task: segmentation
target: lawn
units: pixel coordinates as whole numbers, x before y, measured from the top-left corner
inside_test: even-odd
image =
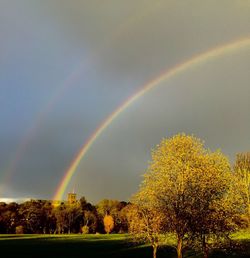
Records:
[[[5,257],[46,258],[93,258],[97,257],[106,258],[145,258],[152,257],[152,251],[150,246],[142,245],[135,245],[130,242],[128,235],[116,234],[109,235],[0,235],[0,243],[1,257]],[[244,247],[243,250],[236,250],[229,252],[215,252],[210,256],[215,258],[224,257],[250,257],[250,232],[241,232],[234,235],[234,240],[240,243]],[[167,247],[159,249],[158,258],[167,257],[172,258],[176,257],[175,250],[173,247]],[[194,258],[203,256],[190,251],[185,252],[184,257]]]

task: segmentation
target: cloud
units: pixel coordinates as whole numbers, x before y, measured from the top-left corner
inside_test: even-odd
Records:
[[[0,202],[9,203],[15,202],[17,203],[21,203],[31,200],[30,198],[0,198]]]

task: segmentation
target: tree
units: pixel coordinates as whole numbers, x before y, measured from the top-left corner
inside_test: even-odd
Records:
[[[161,143],[152,151],[152,160],[149,165],[148,170],[139,191],[140,195],[145,197],[152,208],[164,212],[165,216],[165,230],[174,233],[177,239],[177,246],[176,246],[178,258],[182,258],[183,240],[190,234],[195,237],[202,232],[202,245],[205,258],[207,254],[207,239],[204,237],[212,233],[217,235],[227,229],[232,221],[231,217],[233,213],[230,207],[232,199],[228,197],[230,193],[232,183],[229,162],[220,152],[211,152],[203,148],[203,143],[197,138],[180,134],[168,139],[163,139]],[[193,227],[193,224],[197,221],[199,222],[195,224],[203,225],[203,227]],[[228,212],[222,211],[226,207]],[[218,220],[212,221],[218,216]],[[232,204],[236,207],[238,204]]]
[[[104,226],[104,228],[107,234],[111,233],[114,227],[114,220],[112,216],[110,215],[105,215],[103,220]]]
[[[7,204],[2,202],[1,204],[0,202],[0,232],[3,233],[15,233],[15,228],[17,224],[18,226],[19,220],[18,213],[19,205],[16,203],[11,203]]]
[[[220,244],[224,244],[225,240],[229,240],[230,232],[237,230],[237,219],[242,211],[242,204],[243,204],[237,182],[230,169],[228,160],[219,152],[209,153],[201,163],[202,169],[199,174],[198,170],[192,177],[192,184],[189,185],[190,189],[190,196],[193,201],[191,204],[191,210],[188,223],[189,227],[189,236],[192,244],[196,247],[202,248],[205,258],[207,258],[209,254],[209,249],[220,246]]]
[[[117,200],[112,200],[104,199],[98,203],[97,206],[97,210],[98,214],[99,214],[103,217],[108,214],[110,214],[114,216],[117,213],[120,202]]]
[[[97,204],[97,211],[99,216],[99,220],[102,221],[106,214],[107,215],[111,215],[114,221],[115,228],[113,229],[117,232],[119,232],[121,225],[121,223],[120,212],[125,205],[125,203],[124,202],[120,202],[117,200],[112,200],[104,199]]]
[[[45,223],[45,215],[42,209],[42,201],[38,200],[32,200],[25,202],[20,205],[19,212],[20,219],[24,229],[25,229],[25,232],[30,233],[37,233],[39,234],[43,232],[43,227]]]
[[[146,204],[148,203],[143,202],[140,196],[138,195],[133,197],[133,204],[127,206],[127,215],[129,227],[129,233],[131,233],[134,238],[134,242],[150,243],[153,249],[153,257],[156,258],[158,248],[161,241],[164,225],[164,218],[163,214],[159,211]]]
[[[82,218],[82,214],[80,206],[78,203],[74,203],[66,206],[66,223],[68,231],[69,234],[73,232],[76,233],[80,231],[80,227],[79,222]]]
[[[42,207],[42,212],[44,217],[43,228],[43,233],[50,233],[50,234],[56,231],[56,219],[53,210],[54,208],[51,202],[44,199]]]
[[[82,227],[88,227],[89,232],[92,233],[96,232],[97,224],[97,219],[96,215],[94,211],[86,210],[85,210],[83,214],[83,224],[84,226]]]
[[[129,217],[127,216],[129,212],[131,204],[127,204],[126,202],[126,206],[125,206],[120,210],[119,217],[119,233],[126,233],[128,232],[129,224]]]
[[[245,152],[247,153],[238,153],[236,157],[236,160],[234,166],[234,170],[235,174],[241,185],[242,192],[242,196],[244,200],[245,207],[248,219],[248,226],[250,223],[250,152]]]
[[[87,211],[92,211],[96,208],[90,204],[92,203],[87,202],[86,198],[85,197],[81,197],[79,201],[80,201],[80,204],[82,211],[89,210]]]
[[[56,220],[56,227],[57,227],[56,231],[58,234],[62,234],[66,232],[65,231],[67,223],[67,218],[66,205],[62,203],[62,204],[57,207],[53,210],[53,215],[55,216]]]

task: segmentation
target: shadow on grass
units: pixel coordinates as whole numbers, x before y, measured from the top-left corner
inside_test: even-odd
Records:
[[[1,257],[11,258],[9,257],[42,258],[90,258],[100,257],[103,258],[152,258],[152,247],[143,245],[137,246],[130,243],[126,235],[109,235],[111,236],[103,235],[86,236],[76,235],[56,236],[30,235],[32,236],[23,235],[16,239],[10,236],[0,240]],[[226,250],[215,251],[211,254],[210,258],[239,257],[237,258],[246,257],[250,257],[250,241],[240,241],[238,248],[230,252]],[[176,257],[176,252],[174,248],[167,246],[159,249],[157,257],[160,258],[167,257],[172,258]],[[185,253],[184,257],[194,258],[203,256],[200,254],[196,254],[190,250]]]
[[[127,237],[111,236],[92,236],[88,237],[82,236],[50,236],[46,237],[42,236],[25,236],[14,239],[10,236],[0,240],[0,249],[5,258],[11,257],[40,258],[44,257],[51,258],[57,257],[64,258],[93,258],[97,257],[108,258],[127,258],[131,257],[142,258],[152,258],[152,247],[143,245],[137,246],[128,241]],[[172,248],[161,248],[158,252],[158,258],[165,257],[175,257],[175,250]]]

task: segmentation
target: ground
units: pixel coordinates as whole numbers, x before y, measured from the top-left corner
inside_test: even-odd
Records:
[[[0,235],[0,253],[1,257],[38,258],[93,258],[97,257],[108,258],[152,258],[152,251],[150,246],[142,245],[135,245],[129,241],[128,235],[124,234],[111,234],[109,235]],[[245,248],[232,251],[229,254],[227,251],[221,252],[214,252],[211,257],[215,258],[225,257],[229,258],[236,257],[250,257],[250,232],[239,232],[233,238]],[[175,248],[166,246],[166,247],[159,250],[158,257],[159,258],[167,257],[172,258],[176,257]],[[196,254],[192,251],[188,250],[183,257],[195,258],[202,257],[200,254]]]

